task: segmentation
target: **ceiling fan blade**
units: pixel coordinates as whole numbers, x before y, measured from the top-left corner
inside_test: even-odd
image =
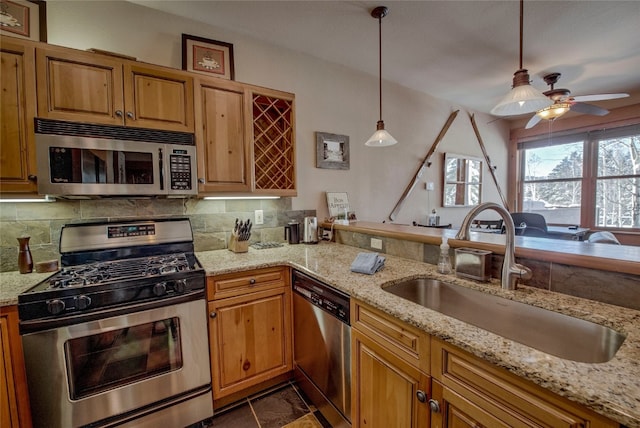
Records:
[[[577,102],[579,103],[572,104],[570,110],[574,112],[600,116],[603,116],[609,113],[609,111],[594,105],[583,103]]]
[[[579,102],[587,102],[607,100],[623,98],[630,96],[626,93],[614,93],[612,94],[601,94],[587,95],[571,97],[576,101]]]
[[[536,114],[534,114],[530,120],[528,122],[525,127],[525,129],[529,129],[533,127],[541,121],[541,117]]]

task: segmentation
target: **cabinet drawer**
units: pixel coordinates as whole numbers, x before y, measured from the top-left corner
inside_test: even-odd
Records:
[[[619,426],[611,421],[536,385],[463,351],[440,340],[433,338],[431,345],[432,355],[432,376],[446,388],[463,396],[476,406],[486,411],[511,425],[538,427],[570,428],[587,427],[614,427]]]
[[[429,336],[423,331],[370,306],[352,299],[351,301],[352,327],[356,328],[390,349],[403,360],[426,373],[429,373],[430,365]]]
[[[277,267],[235,273],[215,276],[207,278],[207,294],[208,300],[211,300],[236,296],[263,290],[266,290],[290,285],[289,272],[289,268]]]

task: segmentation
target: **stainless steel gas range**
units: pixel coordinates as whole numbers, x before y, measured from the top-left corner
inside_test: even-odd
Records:
[[[71,224],[63,227],[60,240],[61,270],[33,288],[18,296],[18,307],[34,427],[107,427],[116,426],[155,427],[160,426],[183,427],[213,416],[205,295],[205,272],[194,254],[192,230],[188,218],[110,223]]]

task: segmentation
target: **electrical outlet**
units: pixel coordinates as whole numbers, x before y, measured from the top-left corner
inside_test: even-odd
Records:
[[[433,191],[435,189],[435,185],[434,182],[426,182],[426,190],[429,191]]]
[[[380,239],[375,238],[371,238],[370,246],[374,249],[382,250],[382,240]]]
[[[255,222],[253,222],[257,225],[260,225],[264,223],[264,221],[263,210],[255,210]]]

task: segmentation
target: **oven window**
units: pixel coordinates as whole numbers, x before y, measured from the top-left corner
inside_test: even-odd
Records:
[[[97,393],[161,374],[180,369],[183,366],[179,319],[175,317],[74,339],[67,341],[65,345],[65,352],[69,377],[71,399],[80,399]]]
[[[61,147],[50,147],[50,167],[52,183],[85,183],[108,184],[153,184],[153,158],[151,153],[146,152],[118,151]]]

